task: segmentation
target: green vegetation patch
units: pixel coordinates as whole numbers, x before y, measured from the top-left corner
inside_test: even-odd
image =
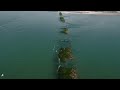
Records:
[[[58,78],[61,79],[78,79],[77,73],[76,69],[72,68],[60,67],[58,71]]]
[[[65,23],[65,20],[63,16],[61,16],[60,19],[61,22]]]
[[[59,15],[62,16],[62,14],[63,13],[59,12]]]
[[[67,47],[68,48],[60,48],[59,50],[58,57],[59,57],[61,62],[66,62],[66,60],[72,60],[73,58],[71,48]]]
[[[68,29],[67,28],[63,28],[63,31],[62,29],[61,33],[68,34]]]

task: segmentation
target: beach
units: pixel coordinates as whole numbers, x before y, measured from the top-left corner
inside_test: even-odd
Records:
[[[62,11],[62,13],[67,14],[85,14],[98,15],[120,15],[120,11]]]

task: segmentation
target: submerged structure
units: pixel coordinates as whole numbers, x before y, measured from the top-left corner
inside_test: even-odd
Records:
[[[64,67],[61,66],[58,71],[58,79],[78,79],[77,72],[76,68],[70,67],[72,68]]]
[[[65,20],[63,16],[60,16],[60,21],[64,23],[65,23]]]
[[[62,31],[60,31],[61,33],[68,34],[68,29],[66,28],[62,28]]]
[[[73,57],[72,53],[71,48],[67,47],[65,48],[61,48],[59,49],[58,58],[59,58],[61,62],[65,62],[69,60],[72,60],[73,58]]]
[[[72,51],[71,40],[67,37],[68,31],[69,31],[67,27],[63,28],[62,29],[61,34],[65,34],[65,36],[67,36],[62,39],[58,40],[58,47],[56,51],[58,51],[56,53],[57,59],[59,62],[58,68],[57,71],[58,75],[57,73],[58,76],[58,79],[78,79],[77,69],[76,68],[74,64],[75,63],[70,63],[70,64],[69,66],[69,62],[74,61],[74,57]],[[60,12],[59,11],[60,21],[65,24],[66,24],[65,21],[63,14]]]
[[[62,16],[62,14],[63,13],[59,12],[59,15]]]
[[[62,23],[65,23],[65,21],[64,17],[61,12],[59,12],[60,18],[59,18]]]

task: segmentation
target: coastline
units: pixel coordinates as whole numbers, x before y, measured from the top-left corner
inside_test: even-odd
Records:
[[[62,11],[62,13],[67,14],[87,14],[90,15],[88,14],[93,15],[120,15],[120,11]]]

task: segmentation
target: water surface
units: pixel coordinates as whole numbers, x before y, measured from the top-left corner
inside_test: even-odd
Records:
[[[0,77],[0,78],[9,79],[7,78],[14,79],[19,78],[19,79],[23,78],[27,78],[34,79],[34,78],[41,79],[55,79],[56,77],[56,63],[54,60],[54,45],[56,45],[56,40],[59,40],[61,37],[59,33],[61,27],[65,26],[59,22],[59,17],[58,12],[38,11],[19,11],[21,12],[15,11],[0,11],[0,66],[0,74],[4,73],[4,77]],[[120,56],[119,58],[120,50],[120,24],[119,26],[120,20],[120,16],[113,15],[111,16],[95,15],[73,14],[64,14],[65,18],[68,23],[69,31],[69,37],[71,38],[72,42],[72,47],[75,58],[76,56],[77,64],[77,68],[81,79],[92,78],[120,78]]]

